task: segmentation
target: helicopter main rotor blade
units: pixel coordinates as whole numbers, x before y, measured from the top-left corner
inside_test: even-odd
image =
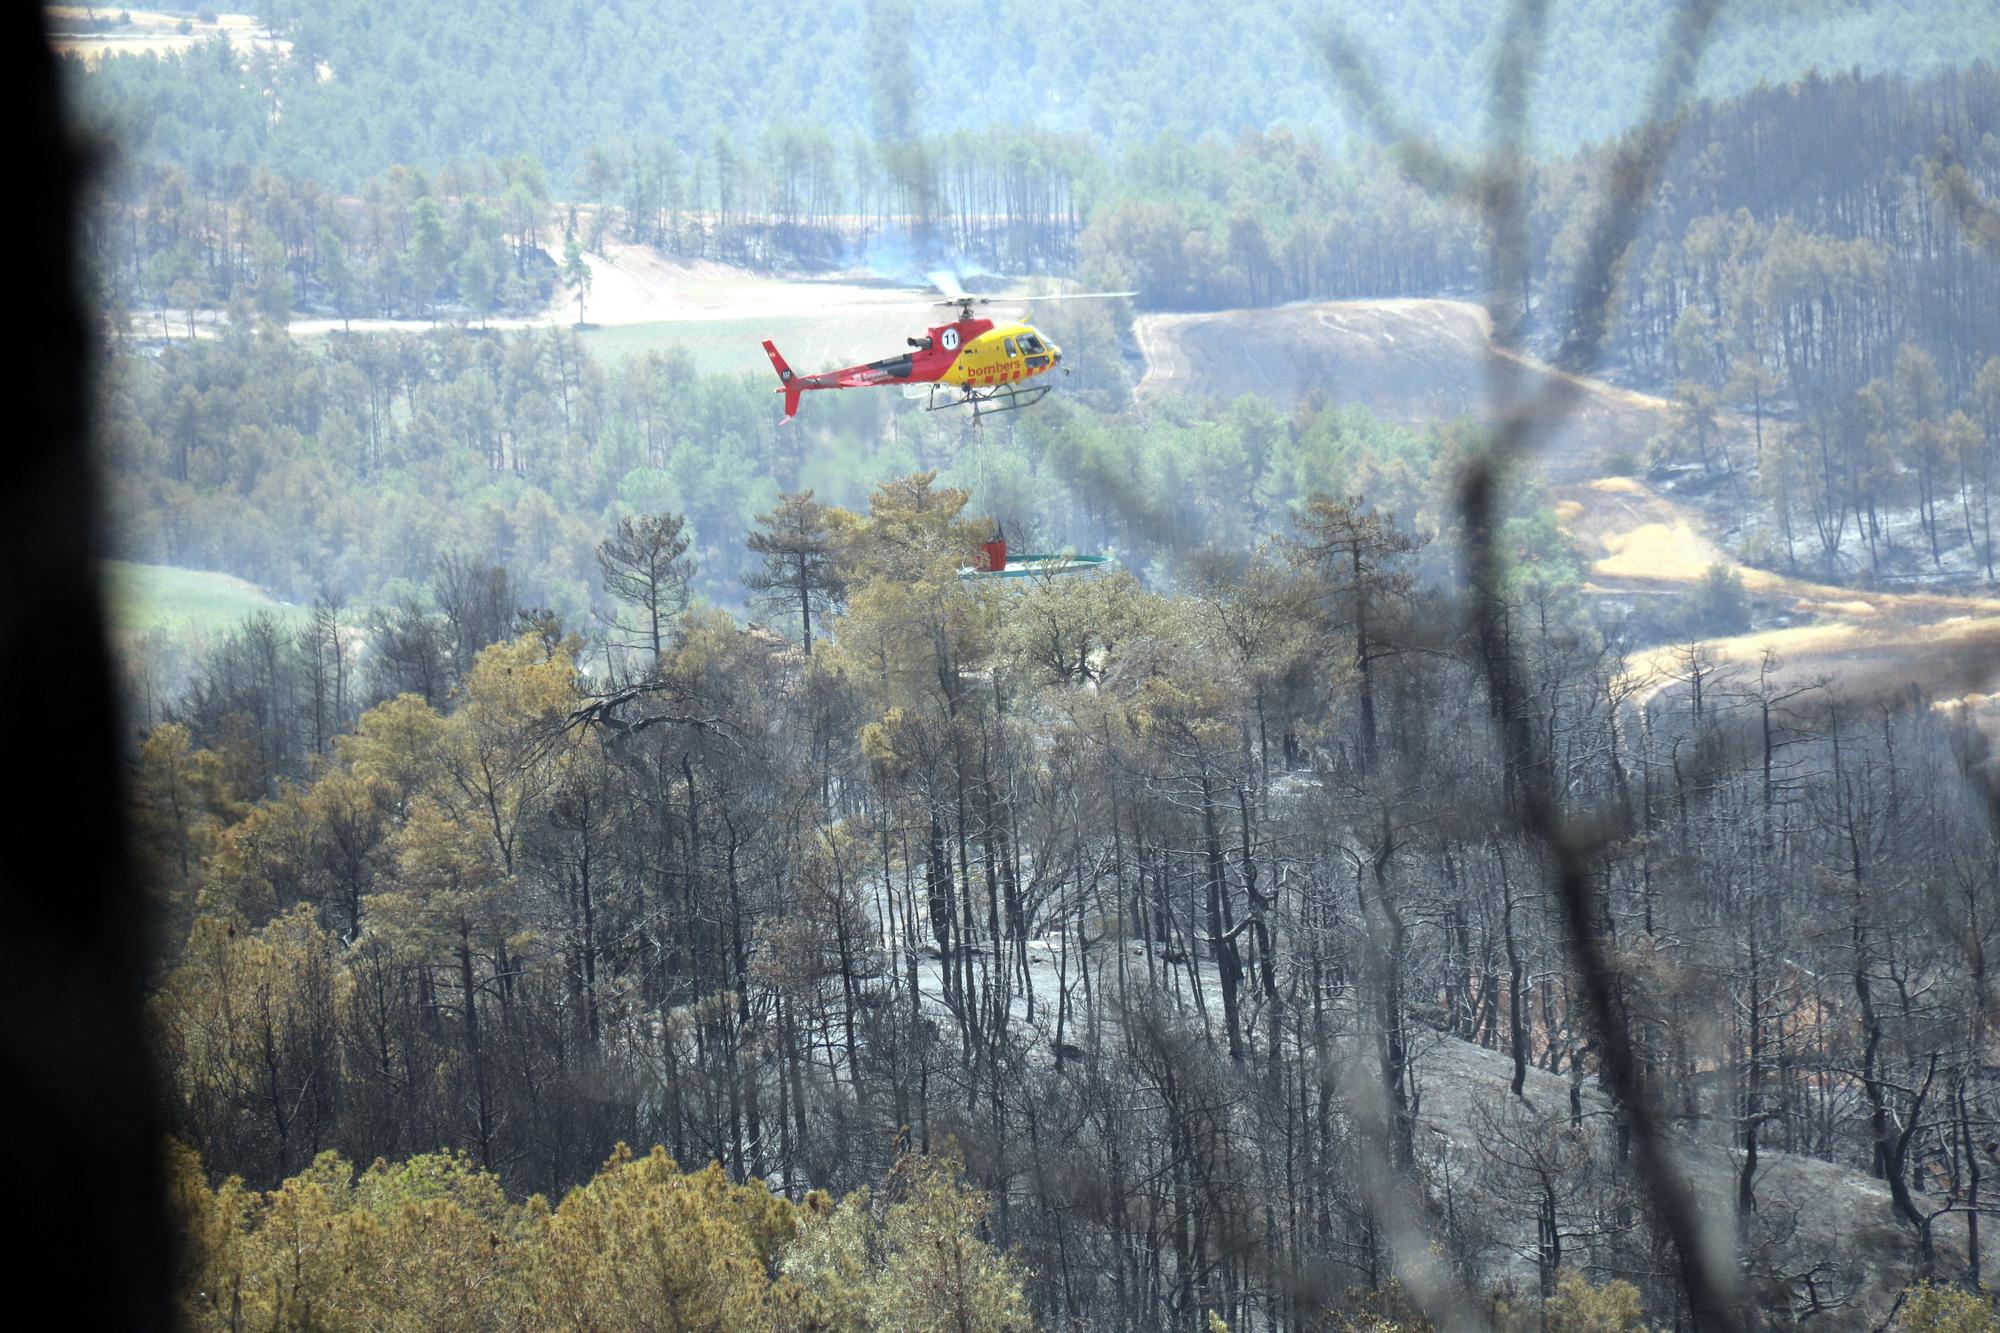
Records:
[[[850,301],[830,302],[809,307],[813,310],[825,309],[866,310],[888,311],[896,310],[928,309],[943,305],[957,306],[958,302],[941,302],[935,299],[913,299],[894,301]]]
[[[1056,293],[1037,295],[1001,295],[983,296],[961,295],[949,300],[926,298],[895,300],[879,300],[853,299],[805,303],[800,312],[865,311],[887,311],[1013,304],[1029,302],[1082,299],[1114,299],[1138,296],[1136,291],[1107,292]]]
[[[1135,297],[1139,293],[1135,291],[1056,293],[1041,295],[976,295],[966,292],[955,271],[941,270],[927,273],[926,277],[946,299],[936,303],[940,306],[1006,304],[1017,302],[1079,299],[1112,299]]]
[[[971,306],[1006,305],[1032,302],[1087,299],[1113,299],[1137,297],[1138,291],[1118,291],[1011,295],[963,296],[948,300],[929,303],[942,308],[961,308],[969,313]]]
[[[995,297],[985,299],[1001,303],[1086,299],[1107,299],[1135,297],[1140,294],[1136,291],[1108,291],[1103,292],[1053,293],[1049,294]]]

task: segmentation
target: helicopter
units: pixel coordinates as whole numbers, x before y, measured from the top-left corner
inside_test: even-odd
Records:
[[[1062,349],[1029,324],[975,317],[973,307],[1011,302],[1132,297],[1137,292],[1098,292],[1003,298],[966,294],[952,273],[934,273],[927,276],[946,299],[930,304],[958,311],[957,318],[906,340],[909,350],[896,356],[808,376],[797,376],[769,338],[762,343],[780,382],[775,392],[784,394],[784,421],[795,418],[804,391],[899,386],[910,396],[924,399],[927,412],[969,406],[975,419],[1033,405],[1049,392],[1051,384],[1030,382],[1059,367]]]

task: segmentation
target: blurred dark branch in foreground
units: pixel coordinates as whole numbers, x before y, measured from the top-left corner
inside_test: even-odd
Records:
[[[38,7],[15,11],[29,57],[17,94],[16,179],[26,182],[27,244],[20,307],[30,326],[14,358],[12,402],[19,425],[0,471],[0,684],[16,712],[11,731],[16,783],[0,828],[0,875],[10,908],[9,965],[0,969],[0,1078],[7,1090],[0,1116],[0,1164],[18,1218],[35,1217],[13,1245],[12,1266],[63,1295],[69,1327],[166,1328],[171,1245],[164,1216],[156,1107],[142,1032],[141,898],[126,861],[111,685],[100,604],[96,496],[86,444],[86,323],[76,292],[73,238],[76,204],[85,166],[63,123],[57,71]]]
[[[1641,1084],[1630,1034],[1618,1010],[1615,981],[1594,908],[1589,871],[1602,834],[1564,812],[1529,725],[1524,674],[1507,633],[1498,490],[1516,461],[1531,456],[1576,402],[1575,382],[1551,376],[1541,390],[1520,401],[1497,366],[1488,393],[1495,438],[1468,469],[1459,495],[1475,628],[1518,818],[1546,850],[1577,974],[1596,1036],[1602,1083],[1631,1121],[1635,1171],[1673,1240],[1696,1327],[1728,1329],[1743,1327],[1729,1240],[1705,1226],[1696,1199],[1666,1140],[1665,1117]],[[1369,124],[1396,137],[1398,157],[1419,183],[1467,199],[1483,215],[1492,269],[1488,300],[1496,330],[1507,327],[1503,309],[1525,266],[1524,159],[1528,84],[1546,34],[1544,0],[1515,0],[1493,74],[1491,139],[1485,162],[1474,170],[1450,163],[1434,148],[1410,136],[1365,73],[1366,61],[1340,36],[1328,41],[1330,61]],[[1717,13],[1718,0],[1685,0],[1676,11],[1666,46],[1659,54],[1642,126],[1613,159],[1572,287],[1573,326],[1565,331],[1557,363],[1572,374],[1592,370],[1604,349],[1618,263],[1632,242],[1673,138],[1671,127]],[[1462,1322],[1462,1314],[1437,1307],[1438,1292],[1414,1291],[1438,1321]]]

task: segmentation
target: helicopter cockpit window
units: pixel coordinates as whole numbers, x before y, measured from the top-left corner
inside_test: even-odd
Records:
[[[1004,345],[1007,356],[1011,358],[1018,355],[1015,338],[1011,337],[1004,338]]]
[[[1027,355],[1035,355],[1041,353],[1043,349],[1038,337],[1032,334],[1028,334],[1020,336],[1020,346]]]

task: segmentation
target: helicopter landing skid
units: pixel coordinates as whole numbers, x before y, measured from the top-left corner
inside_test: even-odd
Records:
[[[1045,384],[1024,386],[1011,384],[985,388],[936,385],[931,386],[924,410],[935,411],[970,406],[975,419],[1028,407],[1040,401],[1053,386]]]

